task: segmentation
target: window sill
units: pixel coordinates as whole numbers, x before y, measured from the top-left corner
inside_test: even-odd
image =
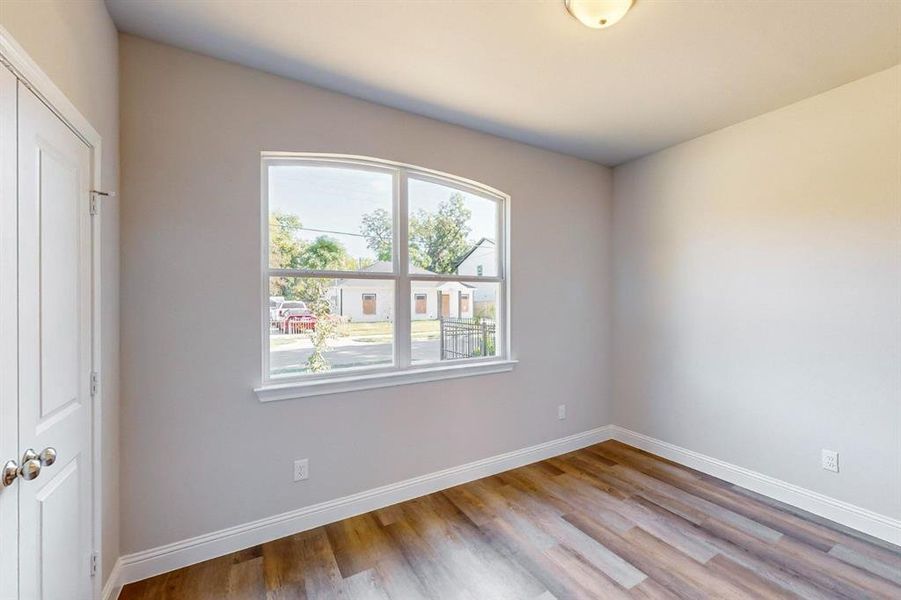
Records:
[[[514,360],[493,360],[483,362],[458,365],[443,365],[409,369],[402,371],[386,372],[330,378],[304,382],[293,381],[289,383],[267,385],[253,390],[261,402],[278,401],[322,395],[387,387],[465,377],[508,372],[513,370],[518,361]]]

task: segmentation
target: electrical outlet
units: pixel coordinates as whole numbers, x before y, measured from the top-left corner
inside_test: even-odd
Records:
[[[294,480],[295,482],[308,479],[309,475],[309,459],[299,459],[294,462]]]
[[[839,457],[838,452],[830,450],[824,449],[822,451],[822,468],[834,472],[839,472]]]
[[[566,419],[566,404],[562,404],[558,406],[558,420],[562,420]]]

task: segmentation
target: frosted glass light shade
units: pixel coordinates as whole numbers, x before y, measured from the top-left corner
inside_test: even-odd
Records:
[[[601,29],[611,26],[621,20],[632,6],[633,0],[563,0],[567,10],[578,20],[590,28]]]

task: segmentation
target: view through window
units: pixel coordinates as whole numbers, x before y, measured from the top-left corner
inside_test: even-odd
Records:
[[[373,160],[264,156],[264,202],[268,216],[266,285],[268,320],[265,363],[269,379],[321,376],[361,369],[400,369],[450,361],[476,360],[502,356],[504,298],[504,196],[489,189],[453,178]]]

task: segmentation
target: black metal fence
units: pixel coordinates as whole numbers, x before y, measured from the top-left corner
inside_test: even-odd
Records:
[[[440,322],[440,356],[441,360],[491,356],[495,354],[496,323],[492,320],[481,318],[459,318],[441,317]]]

